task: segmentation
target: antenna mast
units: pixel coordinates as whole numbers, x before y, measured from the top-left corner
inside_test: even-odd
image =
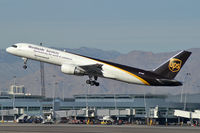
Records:
[[[45,80],[44,67],[44,63],[42,62],[40,62],[40,66],[41,80],[41,96],[45,97]],[[42,43],[40,43],[40,46],[42,46]]]

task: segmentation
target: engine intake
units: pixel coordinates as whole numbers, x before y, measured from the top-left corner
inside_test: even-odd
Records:
[[[74,65],[71,65],[65,64],[61,66],[61,71],[66,74],[72,75],[76,75],[81,76],[85,75],[85,71],[79,67]]]

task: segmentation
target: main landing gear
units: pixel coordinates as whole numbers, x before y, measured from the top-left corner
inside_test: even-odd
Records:
[[[27,63],[28,59],[26,58],[21,58],[25,61],[24,62],[23,68],[26,69],[27,69]]]
[[[96,76],[89,76],[89,80],[86,80],[86,83],[92,85],[90,86],[95,86],[93,85],[98,86],[99,86],[99,82],[97,82],[98,77]],[[94,80],[91,79],[94,77]]]

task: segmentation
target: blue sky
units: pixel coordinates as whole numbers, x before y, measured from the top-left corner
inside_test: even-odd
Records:
[[[200,7],[199,9],[200,1],[198,0],[15,0],[0,0],[0,44],[1,48],[5,48],[14,43],[21,42],[27,42],[37,44],[43,42],[45,46],[49,46],[71,48],[88,47],[97,48],[105,50],[114,50],[125,53],[135,50],[139,50],[157,52],[164,52],[173,51],[191,48],[200,48]]]

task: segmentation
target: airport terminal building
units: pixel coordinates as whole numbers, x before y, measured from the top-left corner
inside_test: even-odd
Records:
[[[0,119],[6,121],[13,120],[14,118],[24,114],[35,116],[43,116],[47,112],[52,111],[58,112],[58,116],[63,117],[83,118],[84,117],[101,117],[108,116],[112,117],[116,119],[121,119],[126,120],[130,122],[134,120],[149,118],[156,119],[162,121],[177,121],[177,117],[174,114],[174,110],[176,109],[192,111],[200,109],[200,103],[199,98],[200,94],[191,95],[187,95],[187,101],[183,102],[180,102],[180,96],[173,96],[144,94],[91,94],[93,95],[84,94],[76,95],[72,98],[67,98],[63,99],[57,98],[45,98],[41,96],[28,95],[24,93],[23,86],[17,87],[20,89],[14,88],[8,93],[2,93],[0,97],[0,103],[1,115]]]

